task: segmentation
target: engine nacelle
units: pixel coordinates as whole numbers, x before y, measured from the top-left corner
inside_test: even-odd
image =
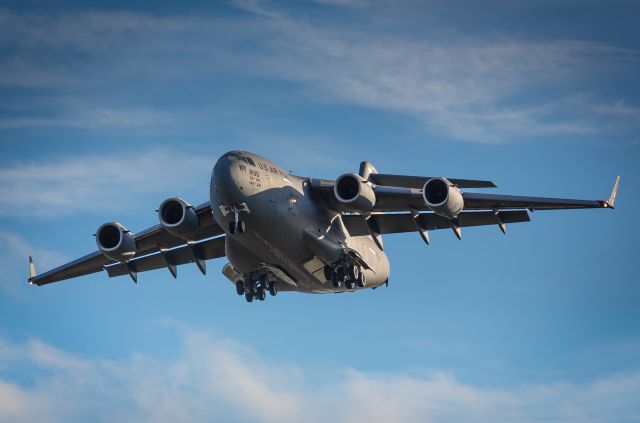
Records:
[[[136,254],[136,245],[132,234],[118,222],[110,222],[104,224],[99,227],[96,233],[96,242],[99,249],[109,258],[121,262],[126,262]]]
[[[445,178],[432,178],[427,181],[423,188],[423,197],[426,204],[433,212],[441,216],[451,219],[457,217],[464,207],[464,202],[461,191]]]
[[[181,198],[169,198],[162,202],[158,210],[158,214],[161,225],[170,233],[180,238],[190,240],[199,227],[197,214],[192,206]]]
[[[370,184],[362,177],[354,173],[342,174],[335,182],[334,187],[334,192],[335,198],[349,210],[358,211],[368,211],[372,210],[376,202],[376,196]]]

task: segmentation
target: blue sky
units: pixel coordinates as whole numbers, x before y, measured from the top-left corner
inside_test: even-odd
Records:
[[[640,289],[637,273],[640,139],[640,9],[633,1],[501,1],[477,2],[342,0],[283,2],[239,0],[219,3],[110,2],[106,5],[75,2],[2,2],[0,16],[0,421],[330,421],[640,421]],[[207,200],[211,168],[220,155],[234,147],[254,151],[299,174],[332,179],[369,159],[381,172],[495,180],[499,193],[600,199],[608,197],[616,175],[623,176],[616,210],[534,212],[530,223],[509,226],[505,237],[494,227],[467,229],[459,242],[450,231],[434,232],[428,248],[415,233],[384,238],[392,269],[389,288],[343,295],[281,295],[259,304],[246,304],[220,272],[224,260],[209,262],[206,278],[194,267],[181,267],[176,281],[165,270],[140,274],[138,283],[97,274],[41,288],[27,286],[27,255],[33,255],[40,272],[95,250],[93,234],[101,223],[116,219],[135,232],[157,223],[155,210],[164,198],[180,195],[195,205]]]

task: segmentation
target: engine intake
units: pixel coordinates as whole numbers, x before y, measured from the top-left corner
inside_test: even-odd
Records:
[[[118,222],[112,222],[103,224],[99,227],[96,233],[96,242],[99,249],[109,258],[121,262],[125,262],[134,256],[136,252],[136,246],[135,241],[131,233]]]
[[[423,198],[427,206],[435,213],[441,216],[451,219],[455,218],[464,209],[464,201],[461,193],[459,189],[451,184],[451,182],[444,178],[432,178],[427,181],[423,188]]]
[[[168,232],[180,238],[188,240],[191,239],[199,227],[197,214],[192,206],[181,198],[169,198],[161,203],[158,212],[160,223]]]
[[[371,186],[368,181],[356,174],[352,173],[348,173],[340,176],[336,181],[334,185],[334,194],[337,200],[349,210],[358,211],[368,211],[372,210],[376,202],[376,196]]]

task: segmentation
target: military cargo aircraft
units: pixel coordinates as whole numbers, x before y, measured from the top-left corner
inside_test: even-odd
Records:
[[[194,207],[182,198],[170,198],[162,202],[158,210],[159,224],[135,234],[116,221],[102,224],[95,234],[98,251],[39,275],[30,256],[30,284],[43,285],[105,270],[109,277],[128,275],[137,283],[138,273],[166,267],[173,277],[177,277],[177,266],[193,262],[204,275],[207,260],[226,257],[228,261],[222,272],[235,286],[237,294],[245,297],[246,301],[263,301],[268,293],[273,296],[280,291],[294,291],[306,293],[334,293],[378,287],[388,282],[390,267],[384,251],[382,235],[416,231],[428,245],[430,230],[449,229],[461,240],[463,227],[495,225],[505,234],[507,224],[530,221],[528,211],[588,208],[614,208],[620,177],[616,181],[608,200],[581,200],[501,195],[462,191],[466,189],[496,188],[495,184],[489,181],[423,176],[408,176],[378,173],[370,163],[362,162],[358,173],[344,173],[334,181],[296,176],[284,171],[273,162],[250,152],[232,151],[221,156],[213,168],[208,202]]]

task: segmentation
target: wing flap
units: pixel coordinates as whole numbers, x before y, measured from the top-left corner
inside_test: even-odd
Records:
[[[162,250],[148,255],[133,259],[126,263],[117,263],[104,267],[110,277],[132,274],[163,268],[168,268],[175,277],[175,266],[191,263],[197,263],[198,260],[207,260],[225,256],[225,237],[223,236],[185,245],[168,250]]]
[[[530,220],[527,211],[523,210],[516,211],[502,211],[497,213],[491,212],[463,212],[458,217],[458,223],[460,227],[470,227],[474,226],[506,224],[522,222],[526,222]],[[399,213],[395,214],[384,214],[372,215],[370,218],[370,227],[375,228],[378,233],[383,234],[413,232],[417,230],[416,222],[411,213]],[[427,230],[450,229],[451,225],[449,220],[441,216],[431,213],[421,213],[417,219],[422,229]],[[352,216],[345,216],[343,218],[349,218]]]

